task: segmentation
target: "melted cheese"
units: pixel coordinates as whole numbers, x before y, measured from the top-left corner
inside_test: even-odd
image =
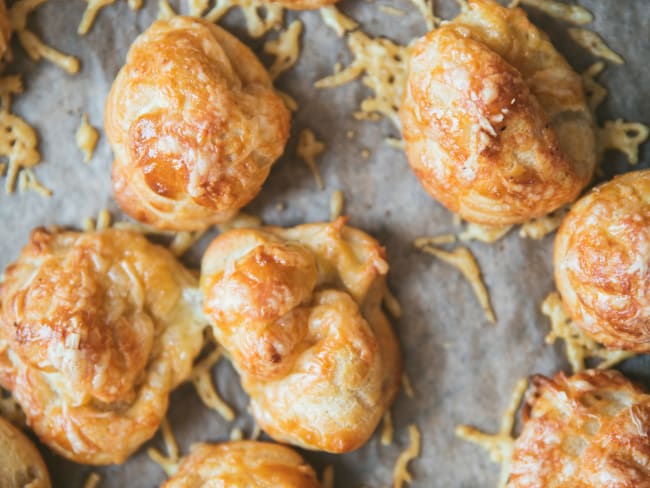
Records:
[[[479,224],[468,222],[466,228],[458,236],[459,240],[464,241],[471,241],[473,240],[485,243],[493,243],[501,239],[510,231],[512,227],[511,225],[501,226],[492,226]]]
[[[299,39],[302,32],[303,26],[302,22],[298,20],[294,20],[287,29],[281,32],[277,39],[268,41],[264,44],[264,51],[276,57],[269,69],[269,73],[272,79],[276,79],[280,74],[293,66],[299,57],[300,51]]]
[[[624,59],[618,54],[608,47],[603,39],[595,32],[586,29],[578,28],[569,28],[568,31],[569,36],[578,44],[596,57],[602,58],[617,64],[624,64]]]
[[[541,239],[558,229],[569,210],[568,206],[557,210],[546,216],[539,218],[533,219],[521,225],[519,232],[519,236],[523,238],[528,238],[536,240],[540,240]]]
[[[402,488],[405,483],[410,483],[412,480],[412,476],[408,470],[408,464],[413,460],[419,456],[420,450],[420,433],[416,425],[411,424],[408,428],[410,443],[408,447],[401,453],[396,462],[393,472],[393,488]]]
[[[593,114],[595,114],[596,110],[606,97],[608,93],[607,89],[601,84],[597,82],[595,78],[604,70],[606,64],[602,61],[598,61],[585,70],[582,74],[583,85],[587,99],[588,104],[591,109]]]
[[[558,339],[564,340],[567,357],[574,373],[585,370],[585,358],[598,358],[603,361],[598,364],[597,369],[605,369],[610,368],[622,361],[635,356],[634,353],[623,351],[609,350],[586,335],[582,330],[575,326],[565,310],[558,292],[551,292],[541,304],[541,312],[548,317],[551,323],[551,329],[546,338],[546,344],[552,344]]]
[[[348,32],[358,28],[358,23],[349,17],[340,12],[334,5],[330,5],[321,8],[320,11],[321,16],[325,24],[333,30],[340,38]]]
[[[317,140],[312,130],[310,129],[303,129],[300,134],[296,150],[296,154],[307,164],[315,179],[320,191],[324,188],[323,182],[316,161],[316,157],[324,151],[326,145],[322,142]]]
[[[269,3],[259,0],[216,0],[214,7],[203,17],[210,22],[217,22],[230,10],[237,7],[242,11],[249,34],[254,37],[260,37],[276,26],[281,26],[283,22],[284,12],[284,8],[278,4]]]
[[[524,4],[535,8],[553,17],[572,23],[580,25],[589,23],[593,21],[593,16],[588,10],[581,6],[568,4],[554,0],[520,0],[516,3]]]
[[[599,148],[601,152],[610,149],[616,150],[622,152],[627,158],[630,164],[634,165],[638,163],[638,158],[639,146],[647,140],[650,133],[648,126],[638,122],[625,122],[621,119],[605,121],[603,128],[597,128]]]
[[[92,158],[99,136],[98,130],[89,124],[88,116],[85,112],[75,137],[77,145],[84,155],[84,162],[88,163]]]

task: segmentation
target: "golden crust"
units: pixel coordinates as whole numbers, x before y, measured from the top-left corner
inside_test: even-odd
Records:
[[[289,9],[298,10],[308,10],[317,9],[325,6],[335,4],[340,0],[269,0],[273,3],[277,3]]]
[[[588,370],[568,378],[562,373],[557,373],[552,380],[539,375],[532,378],[532,389],[528,394],[524,411],[524,428],[514,445],[511,474],[507,488],[645,488],[650,487],[650,397],[615,370]]]
[[[28,423],[44,443],[73,461],[92,464],[120,463],[154,434],[165,414],[169,392],[189,375],[193,359],[201,349],[203,322],[194,278],[166,249],[149,243],[142,235],[129,231],[112,229],[91,233],[36,229],[16,262],[7,269],[0,291],[0,385],[10,390],[25,412]]]
[[[4,55],[8,48],[12,32],[10,21],[8,13],[6,6],[5,0],[0,0],[0,58]]]
[[[285,446],[265,442],[249,441],[238,441],[215,444],[198,444],[193,446],[191,454],[184,458],[176,474],[163,484],[163,488],[193,488],[201,486],[225,486],[243,488],[316,488],[321,487],[313,470],[298,453]]]
[[[367,441],[398,391],[402,368],[400,351],[392,329],[381,307],[388,267],[383,250],[375,240],[363,232],[345,226],[345,219],[340,218],[333,223],[304,225],[288,229],[266,227],[258,230],[246,229],[227,232],[213,241],[203,258],[201,285],[205,298],[204,311],[212,322],[215,336],[228,352],[241,375],[244,388],[250,395],[253,415],[260,426],[275,439],[307,448],[336,452],[346,452],[357,448]]]
[[[592,177],[596,156],[592,117],[586,103],[580,78],[551,44],[546,35],[531,24],[522,9],[506,9],[491,0],[470,0],[467,6],[456,19],[432,31],[416,43],[412,51],[406,93],[400,112],[408,160],[425,189],[438,201],[468,221],[492,225],[514,224],[545,215],[576,198]]]
[[[555,281],[568,313],[573,321],[596,340],[611,348],[640,352],[650,352],[650,169],[626,173],[596,188],[575,204],[563,222],[556,237],[554,255]]]
[[[10,423],[0,417],[0,485],[4,488],[50,488],[51,484],[46,466],[39,452],[33,444],[26,436]]]
[[[123,210],[136,219],[163,229],[180,230],[198,230],[227,220],[257,195],[274,162],[282,153],[289,134],[290,113],[274,90],[268,73],[248,47],[221,28],[200,19],[178,16],[169,20],[156,22],[137,39],[129,50],[126,64],[117,75],[106,104],[105,129],[114,151],[113,180],[114,195]]]

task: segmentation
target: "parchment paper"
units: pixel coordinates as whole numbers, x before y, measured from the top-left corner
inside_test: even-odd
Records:
[[[335,465],[336,487],[389,486],[395,458],[408,443],[407,424],[416,423],[422,434],[422,454],[411,466],[414,487],[494,487],[498,470],[480,448],[454,438],[454,426],[467,422],[495,432],[517,378],[534,373],[551,374],[561,368],[569,371],[561,344],[550,348],[543,343],[549,324],[539,311],[539,303],[553,288],[551,257],[552,236],[540,241],[523,240],[514,232],[496,245],[469,244],[480,263],[498,319],[496,327],[488,324],[465,279],[454,269],[413,249],[414,237],[453,231],[452,216],[425,193],[410,170],[403,153],[382,143],[384,136],[397,136],[390,123],[357,122],[351,116],[367,93],[359,81],[336,89],[316,90],[312,82],[332,73],[334,63],[350,61],[346,43],[329,30],[316,12],[290,13],[287,20],[298,17],[305,21],[301,56],[296,66],[279,79],[278,86],[298,99],[300,109],[293,119],[293,138],[260,194],[247,210],[270,224],[289,225],[328,219],[330,193],[337,188],[344,190],[350,223],[372,233],[386,246],[391,265],[389,282],[405,309],[402,319],[393,322],[402,344],[406,367],[417,396],[411,401],[401,394],[393,409],[396,432],[394,445],[381,447],[377,434],[362,450],[342,456],[305,452],[306,457],[319,471],[327,464]],[[83,112],[88,112],[92,125],[101,127],[106,94],[131,42],[157,15],[157,1],[147,0],[144,9],[134,14],[123,0],[101,12],[91,32],[83,39],[75,33],[85,2],[52,0],[31,16],[31,27],[49,43],[82,59],[82,71],[75,77],[46,62],[32,63],[18,46],[15,50],[17,61],[5,71],[23,74],[27,93],[15,98],[14,111],[37,127],[44,161],[35,171],[40,180],[55,192],[48,200],[34,193],[8,196],[0,192],[0,264],[3,268],[16,258],[32,227],[51,224],[78,226],[82,219],[106,208],[121,219],[110,189],[111,151],[103,134],[92,162],[86,166],[73,138]],[[622,118],[650,123],[650,69],[648,65],[650,6],[647,0],[606,1],[582,0],[596,16],[590,27],[601,33],[611,47],[627,60],[626,66],[609,65],[602,79],[611,91],[599,113],[600,119]],[[240,415],[231,425],[203,406],[187,384],[172,395],[169,415],[184,454],[192,442],[226,440],[232,427],[239,426],[249,435],[253,424],[246,413],[247,400],[230,365],[224,359],[216,370],[218,389]],[[56,487],[80,487],[91,470],[102,474],[101,487],[158,487],[166,476],[141,450],[122,466],[96,468],[72,464],[42,448]],[[381,1],[344,0],[339,7],[361,22],[365,31],[404,43],[427,30],[421,16],[408,0]],[[328,145],[319,162],[326,190],[319,192],[307,167],[294,156],[295,135],[306,126]],[[568,39],[565,24],[529,9],[533,20],[547,31],[576,69],[583,70],[594,60]],[[221,22],[259,52],[262,43],[246,36],[241,17],[236,11]],[[637,379],[648,376],[650,361],[640,358],[628,362],[623,369]],[[609,174],[629,169],[620,154],[607,154],[605,168]],[[454,2],[438,1],[437,13],[448,18],[458,10]],[[408,11],[403,17],[387,15],[376,8],[381,2]],[[185,260],[196,267],[208,237]],[[639,167],[649,166],[650,146],[642,148]],[[363,148],[371,151],[368,160],[360,156]],[[347,131],[356,132],[353,141],[346,137]],[[276,208],[280,202],[287,204],[283,212]],[[158,437],[150,445],[162,446]]]

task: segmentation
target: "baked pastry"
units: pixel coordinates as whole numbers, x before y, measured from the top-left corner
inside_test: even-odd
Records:
[[[397,393],[402,370],[400,351],[392,329],[381,307],[388,268],[383,248],[364,232],[345,226],[345,219],[341,218],[331,223],[303,225],[287,229],[274,227],[234,230],[224,233],[212,242],[203,258],[201,284],[204,297],[204,312],[212,324],[216,339],[225,348],[241,376],[244,389],[251,397],[252,413],[258,424],[274,439],[306,448],[337,452],[346,452],[357,448],[366,442]]]
[[[514,224],[545,215],[574,200],[591,179],[596,159],[595,139],[591,113],[586,103],[581,78],[555,49],[545,34],[531,24],[523,10],[516,8],[505,8],[492,0],[469,0],[458,17],[434,30],[415,43],[412,50],[405,98],[400,111],[408,160],[423,186],[439,202],[468,221],[491,225]]]
[[[298,10],[306,10],[317,9],[329,5],[331,5],[338,2],[340,0],[269,0],[273,3],[277,3],[289,9]]]
[[[217,444],[200,444],[192,446],[192,453],[183,459],[177,472],[163,484],[161,488],[193,488],[201,486],[224,486],[246,488],[319,488],[320,486],[313,469],[293,450],[284,446],[267,442],[245,441],[236,441]]]
[[[9,42],[11,37],[12,31],[8,12],[6,6],[5,0],[0,0],[0,58],[2,58],[6,52],[9,46]]]
[[[205,323],[201,314],[196,279],[166,249],[150,243],[141,235],[134,232],[112,229],[91,233],[39,229],[33,231],[29,242],[15,263],[7,268],[0,292],[0,385],[11,391],[24,410],[28,423],[43,442],[60,454],[76,462],[92,464],[121,463],[156,432],[166,412],[169,392],[189,376],[194,358],[202,347],[202,332]]]
[[[107,100],[105,114],[105,130],[114,150],[113,187],[115,198],[124,211],[134,218],[162,229],[179,230],[197,230],[227,220],[257,195],[273,164],[282,153],[289,134],[290,113],[275,91],[267,71],[248,47],[220,27],[197,18],[177,16],[169,20],[155,22],[131,45],[125,66],[118,73]]]
[[[596,340],[611,348],[650,353],[650,170],[641,170],[624,174],[594,189],[575,204],[562,223],[555,241],[554,258],[555,280],[567,312],[574,322]]]
[[[51,484],[46,466],[39,452],[30,440],[12,424],[0,417],[0,485],[4,488],[50,488]]]
[[[650,397],[615,370],[588,370],[568,378],[561,372],[551,379],[535,375],[524,408],[524,430],[514,443],[511,471],[508,488],[646,488],[650,486]]]

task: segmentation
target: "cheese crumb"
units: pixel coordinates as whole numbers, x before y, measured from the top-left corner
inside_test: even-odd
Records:
[[[87,113],[84,112],[81,123],[76,133],[76,141],[77,145],[84,154],[84,162],[87,163],[91,160],[99,137],[99,133],[96,128],[90,125]]]
[[[598,370],[610,368],[620,362],[635,356],[636,354],[624,351],[610,350],[592,339],[574,324],[566,312],[559,293],[553,291],[542,301],[541,312],[550,319],[551,329],[546,338],[546,344],[552,344],[558,339],[564,339],[567,357],[574,373],[585,370],[585,358],[598,358],[603,360],[597,366]]]
[[[412,480],[412,476],[408,469],[408,464],[413,460],[419,456],[420,450],[420,433],[416,425],[411,424],[408,428],[409,434],[410,444],[399,456],[395,465],[393,473],[393,488],[402,488],[405,483],[410,483]]]
[[[501,427],[499,433],[493,435],[485,433],[471,426],[461,425],[457,426],[456,431],[457,437],[476,444],[488,451],[493,462],[501,464],[501,470],[498,484],[498,488],[505,488],[510,475],[512,454],[514,443],[514,438],[512,434],[515,421],[516,413],[521,403],[528,384],[527,379],[520,379],[516,385],[507,408],[502,418]]]
[[[580,25],[589,23],[593,21],[593,15],[588,10],[581,6],[568,4],[554,0],[519,0],[519,3],[533,7],[551,16],[571,23]]]
[[[334,30],[338,37],[343,37],[346,33],[355,29],[358,27],[358,23],[351,18],[342,13],[333,5],[329,5],[321,8],[319,11],[322,19],[327,26]]]
[[[616,150],[622,152],[626,157],[630,164],[634,165],[638,163],[638,158],[639,146],[647,140],[650,133],[648,126],[637,122],[625,122],[621,119],[606,121],[603,127],[597,129],[599,148],[601,152],[610,149]]]
[[[281,32],[277,39],[267,41],[264,45],[264,51],[275,56],[273,63],[269,69],[269,73],[272,79],[276,79],[280,74],[293,66],[296,62],[300,53],[299,39],[302,32],[303,26],[302,22],[298,20],[294,20],[287,29]]]
[[[243,439],[243,432],[240,428],[236,427],[231,430],[230,435],[230,440],[233,441],[239,441]]]
[[[274,4],[259,0],[216,0],[214,7],[203,17],[210,22],[217,22],[230,10],[236,7],[240,8],[244,17],[247,29],[251,36],[257,38],[262,36],[268,32],[273,28],[282,25],[284,14],[284,8],[278,4]]]
[[[593,56],[605,59],[617,64],[624,64],[624,59],[617,53],[608,47],[602,37],[595,32],[586,29],[578,28],[569,28],[568,31],[569,36],[579,45],[591,53]]]
[[[165,446],[166,456],[154,448],[147,449],[147,453],[152,461],[159,465],[168,476],[172,476],[177,471],[180,461],[178,445],[170,425],[166,417],[161,423],[161,429],[163,440]]]
[[[317,140],[314,133],[311,129],[303,129],[300,134],[296,150],[296,154],[307,164],[315,179],[319,190],[323,190],[324,186],[316,160],[317,156],[323,152],[325,148],[325,144],[322,142]]]

